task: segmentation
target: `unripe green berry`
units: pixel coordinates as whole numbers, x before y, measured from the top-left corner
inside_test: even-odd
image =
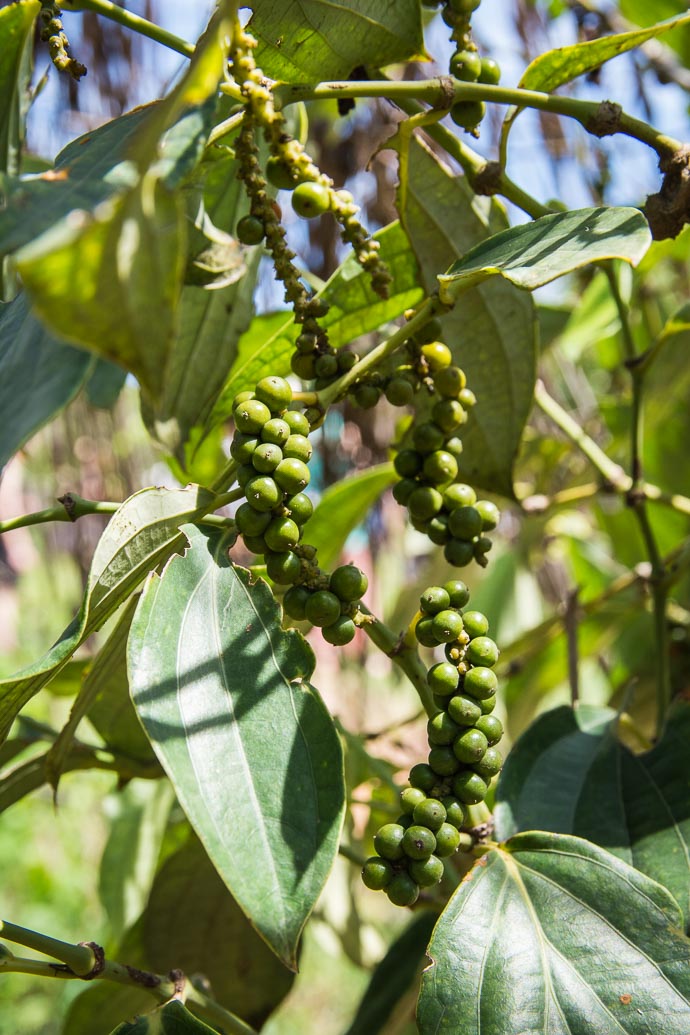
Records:
[[[407,380],[403,378],[393,378],[386,387],[384,393],[388,402],[395,406],[403,406],[410,405],[414,399],[414,389],[411,383]]]
[[[353,564],[348,564],[336,568],[330,576],[329,585],[330,590],[343,602],[348,603],[360,600],[368,588],[368,580],[366,574]]]
[[[471,409],[476,405],[477,399],[473,392],[468,388],[463,388],[458,394],[458,400],[465,409]]]
[[[451,609],[447,609],[436,614],[433,618],[433,630],[439,643],[454,641],[463,628],[463,620],[461,615],[456,611]]]
[[[352,393],[353,401],[362,408],[367,409],[373,408],[378,402],[381,396],[381,390],[373,384],[362,383],[355,386]]]
[[[453,538],[446,543],[444,550],[444,557],[449,564],[454,567],[464,567],[471,563],[474,556],[472,543],[461,539]]]
[[[406,506],[412,493],[419,487],[419,483],[412,478],[404,478],[395,484],[392,489],[392,493],[393,497],[398,504],[402,506]]]
[[[336,376],[338,372],[338,360],[334,353],[326,353],[316,357],[315,364],[315,372],[317,377],[329,380]]]
[[[446,344],[439,341],[435,341],[422,346],[421,352],[428,365],[430,371],[434,373],[448,367],[452,362],[452,353]]]
[[[283,600],[283,607],[286,614],[293,619],[301,621],[306,618],[306,603],[312,593],[303,586],[291,586],[284,595]]]
[[[481,760],[473,764],[473,768],[482,778],[488,782],[496,775],[500,772],[503,764],[503,759],[499,750],[494,747],[488,747]]]
[[[473,101],[468,100],[456,102],[450,109],[450,116],[452,121],[458,126],[469,131],[474,130],[483,119],[485,112],[485,105],[483,101]]]
[[[270,511],[261,512],[253,508],[248,502],[244,502],[239,507],[235,515],[235,520],[238,531],[243,535],[256,536],[262,535],[265,531],[272,519]]]
[[[427,678],[429,687],[433,693],[443,697],[448,697],[453,695],[457,689],[459,678],[457,667],[446,661],[437,663],[429,669]]]
[[[365,863],[362,870],[362,880],[366,887],[372,890],[382,890],[389,884],[394,875],[394,871],[389,861],[378,856],[375,856],[368,859]]]
[[[264,512],[274,509],[282,500],[283,494],[273,477],[262,475],[256,475],[248,480],[244,487],[245,492],[248,503],[256,510]]]
[[[407,505],[411,515],[422,521],[430,519],[440,511],[443,503],[441,493],[437,490],[430,486],[422,486],[415,489],[410,495],[407,501]]]
[[[265,226],[262,220],[257,217],[251,215],[247,215],[238,221],[236,229],[236,238],[243,244],[252,246],[260,244],[265,235]]]
[[[455,825],[445,822],[436,833],[436,854],[440,859],[454,854],[457,850],[460,843],[460,835]]]
[[[253,435],[236,432],[233,437],[230,448],[230,456],[241,464],[252,462],[251,458],[254,451],[260,443],[260,439]]]
[[[401,806],[404,813],[412,815],[416,806],[422,802],[427,800],[426,794],[421,789],[414,787],[407,787],[400,793]]]
[[[435,388],[439,395],[445,398],[457,399],[459,394],[466,386],[466,376],[461,368],[453,365],[439,371],[435,374],[433,379]]]
[[[266,566],[268,576],[275,582],[279,584],[290,584],[295,582],[301,573],[301,565],[298,557],[293,553],[289,551],[274,552],[266,553]]]
[[[374,836],[374,846],[379,856],[392,861],[400,860],[404,855],[402,841],[406,830],[400,824],[389,823],[381,827]]]
[[[444,545],[450,539],[450,533],[448,529],[447,515],[440,513],[428,520],[426,528],[426,533],[431,542],[437,545]]]
[[[443,494],[444,504],[447,509],[451,511],[464,507],[472,506],[476,500],[476,493],[472,487],[463,483],[454,483],[446,488]]]
[[[410,769],[409,778],[409,782],[412,787],[419,789],[428,794],[433,790],[438,781],[437,775],[427,763],[418,763]]]
[[[292,389],[288,381],[281,377],[274,375],[269,375],[258,382],[255,389],[256,398],[263,403],[274,413],[282,413],[292,401]]]
[[[495,60],[485,57],[481,59],[481,66],[478,81],[483,84],[496,85],[500,82],[501,69],[499,65]]]
[[[441,428],[433,422],[424,422],[414,426],[412,434],[413,442],[415,449],[421,453],[426,454],[442,449],[444,442],[444,434]]]
[[[292,550],[299,542],[301,533],[299,527],[291,518],[279,516],[271,520],[264,533],[264,538],[269,549],[279,552]]]
[[[269,474],[273,472],[283,458],[283,453],[280,447],[271,443],[260,443],[251,455],[251,462],[256,471],[263,474]]]
[[[472,770],[463,770],[454,777],[452,784],[453,792],[460,801],[466,804],[477,804],[485,799],[488,789],[488,783]]]
[[[327,590],[319,590],[312,594],[305,608],[307,619],[314,625],[324,628],[335,623],[341,615],[341,602],[334,594]]]
[[[430,616],[422,618],[418,621],[415,627],[415,636],[417,640],[422,646],[429,647],[435,647],[439,643],[433,629],[433,620]]]
[[[233,413],[241,404],[255,398],[254,392],[250,390],[244,390],[234,396],[232,403],[232,409]]]
[[[243,541],[246,549],[255,554],[263,554],[267,548],[262,535],[257,536],[245,534],[243,537]]]
[[[421,595],[420,600],[420,610],[426,614],[434,615],[450,606],[450,599],[449,595],[444,588],[437,586],[428,587]]]
[[[419,894],[419,886],[408,873],[400,872],[395,874],[385,889],[386,894],[389,899],[394,905],[403,906],[412,906],[417,899]]]
[[[444,447],[447,451],[451,453],[458,459],[460,458],[463,452],[463,444],[461,438],[456,434],[445,440]]]
[[[498,686],[498,681],[496,675],[490,668],[482,667],[472,667],[464,678],[463,688],[465,693],[478,699],[485,699],[495,694]]]
[[[283,455],[287,458],[292,458],[300,460],[306,463],[310,460],[313,450],[312,444],[306,436],[296,434],[292,434],[283,447]]]
[[[277,417],[272,417],[263,427],[261,433],[261,439],[263,443],[268,443],[282,447],[289,439],[291,432],[289,425],[284,419]]]
[[[303,412],[295,410],[288,410],[282,415],[282,419],[288,426],[289,430],[289,434],[299,434],[308,436],[310,431],[310,424]]]
[[[466,650],[466,660],[476,666],[483,666],[491,668],[497,663],[500,652],[495,642],[489,636],[481,636],[472,639]]]
[[[303,332],[295,339],[295,349],[301,354],[307,355],[313,353],[317,349],[318,339],[316,334],[308,332]]]
[[[445,711],[441,711],[427,722],[427,732],[428,740],[431,745],[451,745],[456,738],[460,730],[458,726],[453,720]]]
[[[348,644],[354,639],[356,632],[356,627],[352,619],[346,616],[341,616],[332,624],[322,629],[322,635],[325,641],[333,645],[340,646]]]
[[[330,189],[323,184],[307,181],[296,186],[292,195],[292,206],[295,212],[302,218],[309,219],[320,216],[330,208]]]
[[[436,840],[431,830],[424,826],[413,824],[405,831],[402,841],[402,846],[405,853],[409,858],[417,860],[428,858],[434,851],[436,847]]]
[[[497,527],[500,517],[500,512],[497,506],[490,501],[486,500],[479,500],[476,504],[476,508],[482,519],[482,531],[491,531]]]
[[[484,755],[488,746],[486,738],[480,731],[475,728],[470,728],[463,731],[456,739],[453,743],[453,752],[460,762],[471,764],[478,762]]]
[[[406,449],[401,451],[395,456],[394,463],[394,468],[397,474],[402,478],[413,478],[421,472],[423,462],[423,458],[416,450]]]
[[[282,158],[271,156],[266,163],[266,178],[271,184],[279,189],[292,190],[298,182],[298,176],[295,167]]]
[[[312,380],[316,376],[315,367],[315,358],[313,354],[304,355],[297,352],[292,355],[290,362],[291,369],[296,376],[303,380],[308,381]]]
[[[413,820],[415,824],[427,828],[433,832],[439,829],[446,820],[446,811],[444,806],[436,799],[428,798],[416,806],[413,812]]]
[[[476,728],[480,730],[487,738],[487,742],[490,747],[498,743],[501,739],[503,735],[503,727],[501,721],[494,715],[487,714],[481,716],[476,722]]]
[[[312,516],[314,508],[311,499],[304,493],[300,493],[287,497],[284,501],[284,505],[289,512],[289,516],[300,526],[304,525]]]
[[[478,611],[466,611],[463,615],[463,621],[464,627],[472,639],[473,638],[486,635],[489,628],[489,622],[485,615]]]
[[[442,485],[452,481],[457,476],[458,470],[457,461],[453,455],[444,450],[437,450],[427,455],[424,460],[423,469],[424,477],[433,484]]]
[[[285,458],[278,465],[273,473],[273,477],[282,490],[292,495],[302,491],[310,482],[310,473],[308,467],[303,461],[293,458]]]
[[[458,694],[451,697],[448,703],[448,715],[459,727],[469,727],[474,726],[477,721],[481,716],[481,708],[475,699],[463,694]]]
[[[465,409],[456,399],[446,398],[440,400],[434,404],[431,413],[433,421],[441,427],[444,432],[449,433],[455,430],[464,424],[468,418]]]
[[[431,855],[427,859],[411,861],[408,868],[409,876],[421,887],[430,887],[439,883],[443,876],[444,868],[442,861],[435,855]]]
[[[449,529],[453,537],[465,541],[471,541],[482,532],[482,521],[481,516],[474,506],[463,506],[452,510],[449,517]]]
[[[234,418],[237,429],[246,434],[251,434],[260,432],[265,424],[271,417],[271,413],[267,405],[258,399],[251,399],[239,404],[234,411]]]
[[[444,584],[444,590],[449,594],[450,605],[454,608],[461,608],[465,606],[469,600],[470,594],[467,586],[462,580],[451,580]],[[465,626],[465,618],[463,615],[463,626]]]
[[[467,815],[464,806],[458,799],[453,796],[447,796],[440,800],[446,810],[447,818],[447,822],[459,830],[467,821]]]
[[[441,776],[450,776],[457,772],[460,766],[458,761],[451,748],[447,746],[443,746],[439,745],[431,748],[428,757],[429,764],[435,773]]]
[[[478,701],[483,715],[488,715],[492,713],[495,707],[496,701],[496,695],[494,694],[486,698],[484,698]]]
[[[466,50],[462,50],[455,53],[451,58],[449,67],[450,75],[459,80],[467,82],[476,82],[480,74],[481,68],[481,59],[479,55],[476,51]]]

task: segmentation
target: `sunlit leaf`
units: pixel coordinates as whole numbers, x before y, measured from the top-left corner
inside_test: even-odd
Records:
[[[217,870],[248,917],[276,954],[294,969],[299,936],[330,869],[337,847],[344,803],[344,785],[341,748],[331,718],[308,680],[315,664],[311,651],[299,633],[280,630],[278,606],[264,581],[251,582],[248,573],[229,562],[226,542],[186,527],[191,546],[183,558],[173,558],[161,577],[151,577],[144,591],[130,632],[129,659],[130,686],[136,710],[189,818]]]
[[[431,964],[423,975],[418,1011],[419,1035],[476,1035],[487,1030],[509,1035],[583,1035],[592,1031],[638,1035],[664,1031],[664,1035],[686,1035],[690,1021],[690,942],[679,929],[683,918],[668,891],[602,849],[574,837],[535,832],[519,834],[478,861],[453,896],[437,924],[428,949]]]

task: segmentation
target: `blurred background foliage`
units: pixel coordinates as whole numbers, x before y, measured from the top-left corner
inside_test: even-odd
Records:
[[[598,475],[541,411],[534,410],[526,430],[515,476],[516,501],[498,501],[504,512],[489,568],[467,570],[473,605],[485,612],[502,650],[503,716],[512,740],[541,712],[572,699],[627,708],[645,736],[651,730],[654,672],[653,625],[645,585],[633,577],[647,559],[634,517],[615,493],[598,492]],[[62,778],[57,805],[46,787],[7,809],[0,824],[0,866],[4,912],[18,922],[68,940],[95,939],[114,949],[136,921],[161,862],[181,851],[189,836],[184,819],[155,784],[136,780],[123,792],[109,773],[71,773]],[[68,490],[92,499],[122,499],[145,484],[175,485],[173,472],[152,446],[142,425],[135,386],[105,380],[82,393],[5,468],[0,485],[0,517],[41,509]],[[394,788],[425,751],[425,727],[415,694],[381,656],[358,638],[347,650],[326,649],[318,637],[316,684],[343,727],[353,808],[346,834],[357,843],[396,811]],[[614,460],[628,465],[631,397],[617,313],[604,273],[588,270],[537,294],[541,334],[540,373],[552,393]],[[73,51],[90,69],[79,85],[51,69],[45,45],[36,42],[36,81],[45,80],[29,118],[27,170],[51,159],[70,139],[166,91],[185,62],[156,44],[87,13],[64,16]],[[384,900],[360,888],[357,868],[340,858],[305,937],[300,976],[264,1031],[272,1035],[316,1031],[336,1035],[347,1031],[375,963],[408,921]],[[41,654],[78,608],[90,560],[105,520],[93,515],[78,522],[17,530],[0,539],[0,674],[8,675]],[[651,151],[623,136],[596,141],[570,121],[533,111],[522,116],[511,140],[509,174],[544,202],[555,196],[569,208],[598,203],[640,205],[659,180]],[[528,61],[543,51],[683,11],[684,4],[658,0],[594,3],[485,0],[472,20],[480,51],[499,60],[506,85],[515,85]],[[395,153],[375,148],[393,129],[399,115],[390,103],[361,103],[346,117],[337,116],[334,101],[309,104],[309,148],[325,172],[354,193],[373,229],[394,220]],[[347,545],[345,555],[370,573],[370,605],[396,630],[408,624],[418,590],[443,579],[444,563],[425,538],[406,527],[400,510],[386,493]],[[686,33],[620,57],[567,90],[588,99],[610,97],[674,137],[688,138],[690,38]],[[669,338],[646,387],[645,477],[666,492],[690,495],[687,327]],[[638,347],[653,339],[688,298],[688,231],[674,241],[655,243],[638,271],[619,271]],[[390,407],[363,412],[350,406],[329,417],[322,434],[315,488],[321,492],[353,471],[387,459],[397,417]],[[0,1035],[94,1035],[67,1005],[81,988],[8,974],[0,982]],[[90,641],[68,671],[31,702],[20,730],[25,742],[19,761],[29,760],[64,725],[80,672],[111,629]],[[284,206],[290,242],[315,278],[325,280],[344,256],[332,221],[301,222]],[[690,587],[686,573],[675,583],[671,598],[673,689],[679,695],[690,690]],[[189,40],[198,37],[212,5],[131,1],[124,5]],[[658,503],[651,508],[652,524],[663,554],[688,536],[688,517]],[[441,18],[426,10],[427,50],[442,73],[451,50]],[[283,306],[267,265],[260,278],[255,304],[259,313]],[[478,150],[493,155],[503,113],[499,108],[484,121]],[[137,844],[117,888],[110,883],[108,864],[122,844]],[[387,1035],[412,1035],[412,1000],[388,1022]],[[428,76],[435,66],[406,67],[405,76]],[[80,737],[98,746],[98,731],[90,726]],[[3,770],[18,763],[0,754]]]

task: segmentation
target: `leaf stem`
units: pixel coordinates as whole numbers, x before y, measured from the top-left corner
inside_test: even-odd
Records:
[[[64,10],[74,12],[84,10],[92,11],[137,33],[151,39],[188,58],[192,56],[195,50],[195,46],[152,22],[121,7],[109,0],[77,0],[73,8],[70,0],[61,0],[60,7]]]
[[[438,313],[448,311],[448,307],[441,302],[436,295],[423,302],[413,317],[394,333],[391,337],[374,348],[341,377],[315,394],[316,404],[324,411],[339,398],[346,393],[347,389],[371,369],[375,367],[385,358],[401,346],[419,329]]]
[[[435,706],[427,680],[427,670],[415,647],[405,643],[403,637],[396,635],[391,629],[378,619],[373,614],[366,606],[360,603],[359,610],[363,618],[358,623],[370,640],[404,672],[416,690],[427,715],[431,718],[440,710]]]
[[[220,1027],[230,1035],[256,1035],[255,1029],[227,1010],[201,990],[180,971],[175,970],[164,976],[145,971],[106,959],[103,949],[94,943],[79,945],[69,944],[1,920],[0,930],[8,940],[54,957],[59,963],[15,957],[11,954],[0,954],[0,971],[21,973],[62,979],[107,980],[144,989],[161,1002],[176,998],[193,1006],[198,1014]]]
[[[598,137],[620,133],[635,138],[651,147],[662,157],[670,156],[682,147],[681,142],[667,136],[648,124],[629,115],[609,102],[587,101],[576,98],[523,89],[476,83],[467,83],[446,76],[422,81],[382,81],[302,83],[278,83],[273,86],[274,101],[279,108],[293,102],[329,98],[370,98],[383,97],[396,103],[407,98],[426,102],[433,107],[446,108],[459,101],[478,100],[537,109],[574,118],[590,133]]]

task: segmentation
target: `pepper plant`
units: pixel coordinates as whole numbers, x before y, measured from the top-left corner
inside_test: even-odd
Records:
[[[124,891],[145,839],[154,857],[114,946],[92,930],[76,945],[31,929],[30,910],[1,922],[0,972],[85,985],[59,1020],[65,1034],[270,1031],[299,968],[304,933],[339,854],[350,869],[340,888],[375,925],[395,907],[406,918],[351,1013],[350,1033],[687,1033],[690,1028],[690,717],[687,702],[689,501],[686,414],[688,310],[683,294],[690,148],[629,113],[617,98],[585,99],[567,88],[620,54],[669,38],[665,75],[682,83],[688,14],[642,27],[631,24],[535,58],[512,88],[472,33],[478,0],[322,3],[255,0],[249,11],[221,0],[195,45],[106,0],[54,4],[20,0],[0,9],[1,463],[98,380],[112,404],[130,374],[148,436],[177,477],[178,488],[144,484],[125,500],[87,500],[66,487],[55,505],[1,522],[0,531],[112,514],[94,551],[79,612],[44,655],[0,682],[0,809],[22,809],[42,786],[60,798],[61,777],[74,769],[114,773],[119,794],[154,788],[107,845],[101,870]],[[169,93],[72,141],[40,172],[29,172],[24,141],[36,34],[47,47],[57,75],[84,78],[68,26],[77,10],[91,11],[184,56],[188,64]],[[505,170],[527,109],[581,125],[591,139],[624,136],[658,156],[659,188],[645,200],[577,209],[536,199]],[[316,650],[361,658],[365,643],[392,663],[417,695],[429,749],[404,766],[373,753],[367,737],[330,712],[313,682]],[[397,154],[396,221],[371,232],[359,199],[319,168],[306,128],[313,102],[328,102],[333,120],[380,98],[396,107],[395,132],[383,145]],[[353,563],[347,536],[381,506],[422,543],[396,563],[413,585],[384,623],[381,575]],[[310,492],[312,456],[336,449],[328,422],[363,419],[383,412],[390,432],[385,463],[352,469],[317,500]],[[517,576],[545,540],[554,570],[572,573],[564,605],[524,623]],[[334,220],[342,241],[342,263],[318,284],[286,234],[286,206],[304,221]],[[74,702],[63,729],[37,723],[32,707],[57,681]],[[426,63],[423,27],[441,18],[453,47],[448,68]],[[533,291],[568,274],[582,301],[573,309],[536,300]],[[256,288],[274,277],[286,304],[257,314]],[[476,150],[490,113],[503,117],[494,158]],[[571,704],[539,707],[559,682],[570,686]],[[589,416],[578,409],[574,373],[588,381]],[[587,691],[597,662],[597,694]]]

